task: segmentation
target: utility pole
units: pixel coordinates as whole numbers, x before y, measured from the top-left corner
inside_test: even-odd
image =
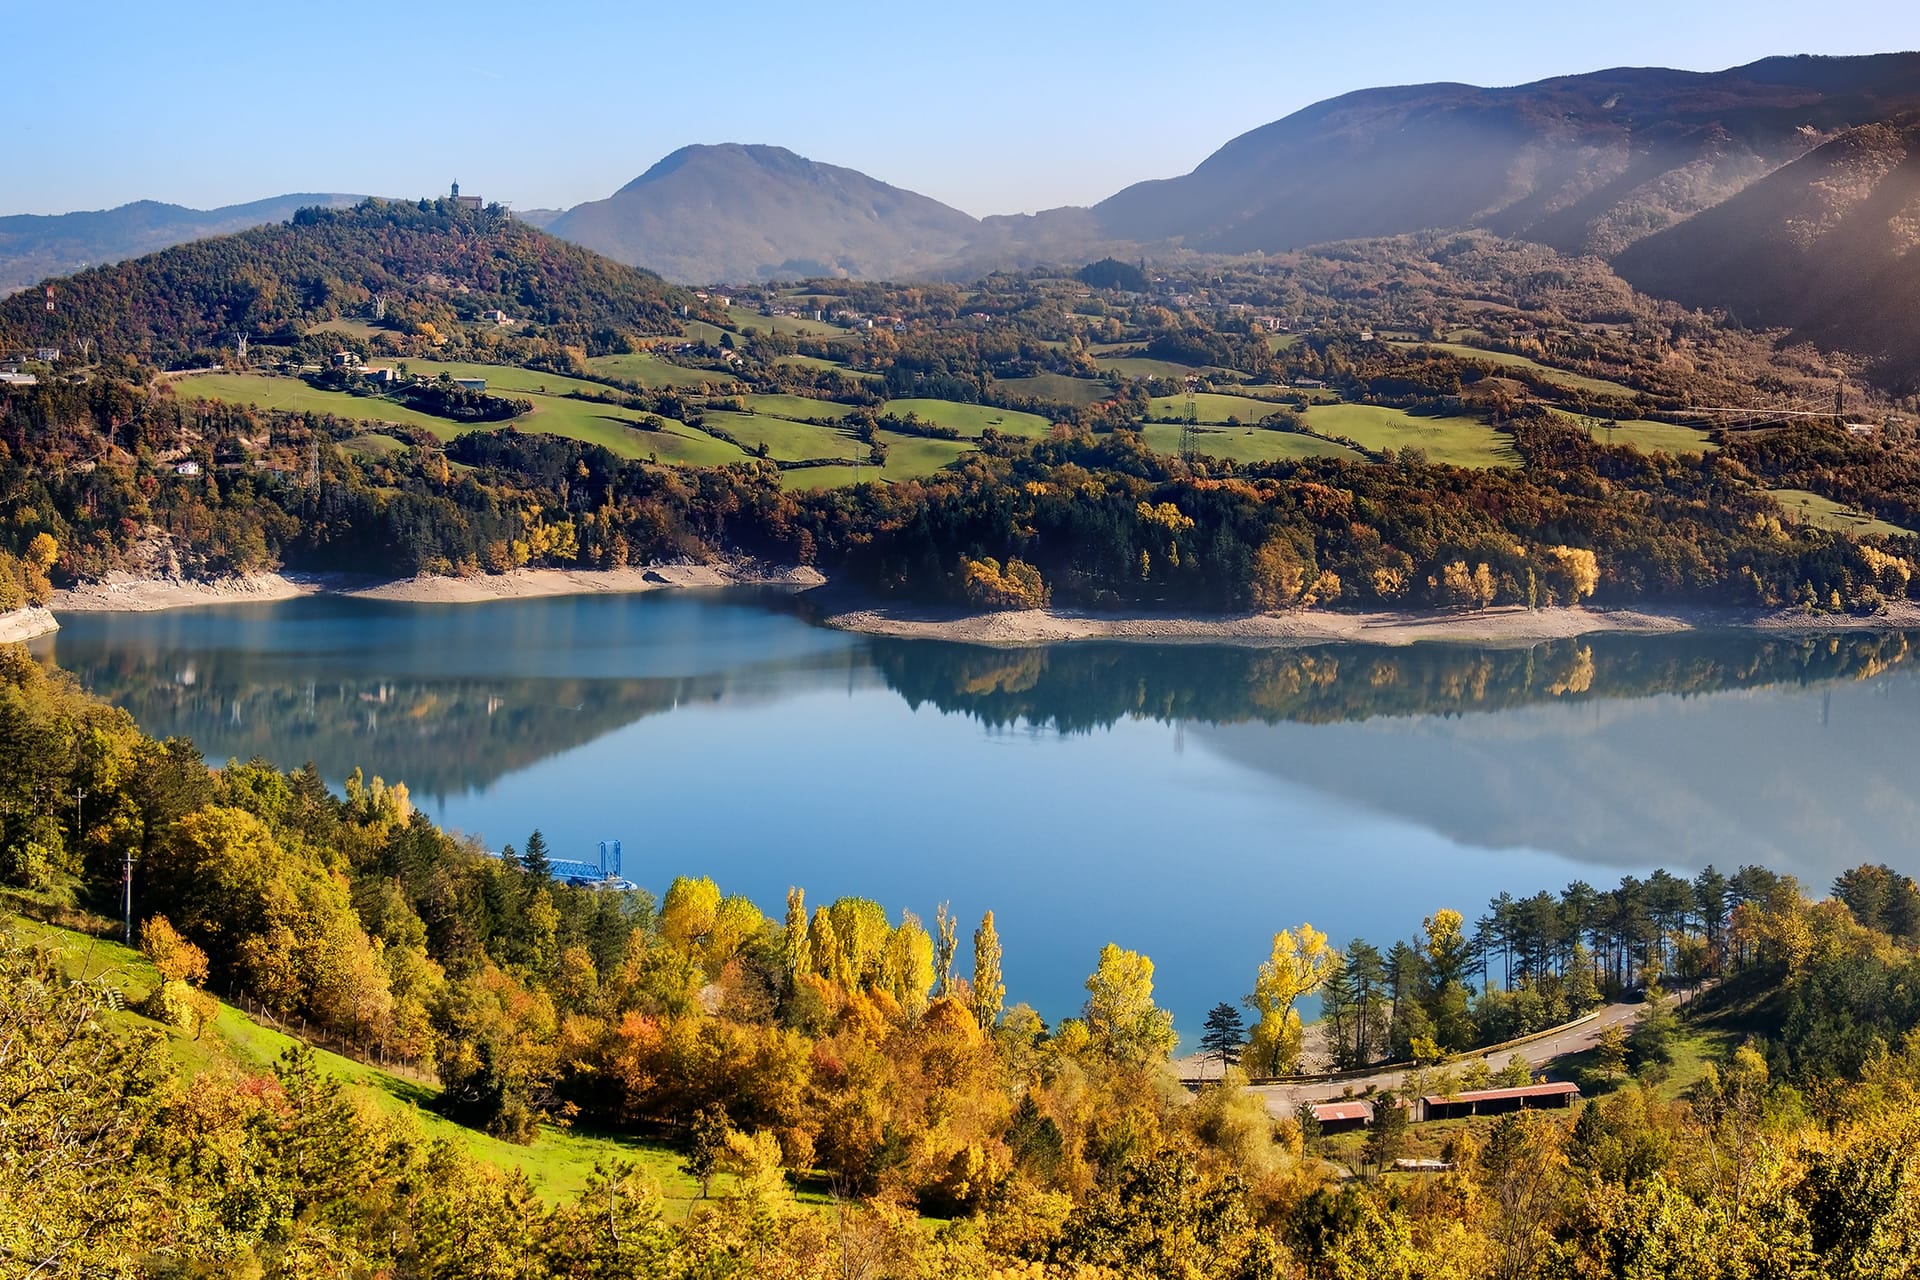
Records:
[[[77,844],[84,839],[84,826],[83,803],[88,791],[83,787],[75,787],[76,822],[75,835]]]
[[[132,917],[133,883],[132,878],[135,858],[130,845],[124,853],[123,862],[124,904],[124,941],[130,948],[133,944]]]

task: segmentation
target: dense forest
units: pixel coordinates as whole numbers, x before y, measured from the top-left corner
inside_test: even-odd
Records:
[[[82,925],[117,906],[122,849],[137,853],[140,942],[157,977],[129,1012],[111,981],[69,979],[59,959],[0,927],[1,1257],[25,1275],[725,1276],[1457,1277],[1897,1275],[1920,1264],[1916,1250],[1920,889],[1883,866],[1846,872],[1826,901],[1759,867],[1496,899],[1478,922],[1440,906],[1401,944],[1334,948],[1308,924],[1281,930],[1248,985],[1249,1036],[1228,1004],[1209,1042],[1251,1071],[1287,1070],[1304,1040],[1298,1002],[1316,995],[1341,1062],[1410,1056],[1424,1064],[1413,1088],[1444,1094],[1486,1082],[1486,1068],[1455,1071],[1447,1056],[1616,998],[1644,1000],[1632,1033],[1603,1043],[1586,1079],[1596,1096],[1569,1113],[1525,1113],[1447,1127],[1441,1175],[1393,1174],[1410,1138],[1389,1094],[1364,1145],[1336,1145],[1307,1120],[1271,1115],[1238,1069],[1193,1094],[1172,1079],[1170,1018],[1153,1003],[1153,962],[1116,945],[1091,958],[1085,1009],[1050,1025],[1008,996],[992,914],[970,931],[943,911],[930,924],[855,897],[813,906],[794,888],[780,920],[705,880],[676,879],[663,896],[572,888],[549,880],[539,833],[497,858],[447,837],[412,810],[404,787],[355,778],[336,796],[309,771],[236,763],[210,771],[190,743],[147,739],[129,719],[15,649],[0,653],[0,876],[12,907]],[[206,1035],[220,996],[361,1057],[428,1072],[442,1114],[516,1141],[557,1123],[670,1139],[712,1197],[683,1224],[664,1219],[659,1189],[635,1167],[605,1167],[579,1196],[553,1202],[395,1116],[368,1111],[308,1053],[294,1052],[271,1074],[172,1067],[170,1051]],[[1727,1044],[1676,1093],[1662,1084],[1701,1043]],[[794,1185],[829,1188],[827,1207],[795,1200]],[[1661,986],[1699,994],[1678,1014]]]

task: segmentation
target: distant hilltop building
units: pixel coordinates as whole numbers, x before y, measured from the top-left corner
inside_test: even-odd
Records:
[[[481,209],[483,203],[481,197],[475,196],[461,196],[458,181],[451,184],[450,198],[455,205],[461,208],[477,211]]]

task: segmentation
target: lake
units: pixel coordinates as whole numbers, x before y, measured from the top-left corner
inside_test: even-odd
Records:
[[[76,614],[34,647],[134,714],[150,734],[190,736],[213,760],[261,755],[285,767],[312,761],[336,785],[354,768],[407,783],[425,813],[496,848],[541,828],[555,856],[594,859],[598,840],[622,839],[627,876],[659,894],[675,874],[707,875],[779,917],[788,885],[804,886],[811,905],[858,894],[929,921],[944,900],[962,920],[960,971],[971,962],[967,931],[991,907],[1003,936],[1008,994],[1054,1019],[1077,1011],[1100,945],[1113,940],[1155,960],[1157,992],[1190,1043],[1207,1008],[1248,992],[1275,930],[1309,920],[1341,944],[1358,935],[1385,946],[1441,906],[1475,919],[1502,890],[1519,896],[1582,879],[1606,889],[1625,875],[1760,862],[1823,891],[1836,872],[1869,859],[1920,871],[1920,661],[1903,634],[1611,636],[1519,647],[1321,645],[1297,650],[1091,642],[1020,651],[863,637],[814,626],[804,599],[771,592],[659,593],[428,606],[327,597],[150,614]]]

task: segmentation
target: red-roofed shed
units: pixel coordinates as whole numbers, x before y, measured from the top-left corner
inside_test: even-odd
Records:
[[[1580,1093],[1579,1086],[1570,1082],[1555,1082],[1516,1087],[1471,1091],[1448,1095],[1429,1095],[1419,1099],[1419,1113],[1415,1118],[1423,1121],[1499,1113],[1537,1107],[1568,1107]]]

